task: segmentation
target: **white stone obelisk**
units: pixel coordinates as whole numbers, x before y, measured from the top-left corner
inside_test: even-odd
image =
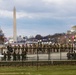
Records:
[[[16,24],[16,8],[14,6],[13,13],[13,39],[15,43],[17,40],[17,35]]]

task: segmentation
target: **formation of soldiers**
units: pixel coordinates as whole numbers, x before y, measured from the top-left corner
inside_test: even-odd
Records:
[[[27,58],[27,54],[37,54],[38,53],[47,54],[45,53],[50,54],[52,52],[68,52],[66,51],[70,52],[74,52],[73,51],[75,48],[73,44],[61,44],[55,43],[57,44],[29,44],[31,45],[24,44],[20,46],[21,45],[15,45],[13,46],[9,44],[7,47],[7,52],[3,51],[5,52],[2,53],[4,56],[3,60],[7,61],[5,60],[11,60],[12,59],[13,61],[20,60],[18,61],[22,60],[26,60]],[[12,58],[11,57],[12,55]]]
[[[21,54],[18,52],[17,54],[15,51],[12,53],[9,51],[8,50],[6,54],[5,50],[4,53],[1,53],[5,56],[2,58],[2,60],[7,61],[12,61],[10,60],[17,61],[23,60],[21,61],[26,60],[26,52],[24,51],[23,53],[23,50]]]

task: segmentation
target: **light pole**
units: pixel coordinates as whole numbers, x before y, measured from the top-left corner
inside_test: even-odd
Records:
[[[59,44],[59,48],[60,58],[61,61],[61,52],[62,46],[63,45]]]
[[[38,53],[41,48],[40,49],[42,42],[42,40],[38,40],[38,44],[37,53],[37,71],[38,69],[38,62],[39,58]]]
[[[76,39],[74,39],[73,48],[73,52],[75,49]]]
[[[48,60],[50,60],[50,47],[51,41],[50,40],[52,39],[48,38]]]
[[[38,55],[39,45],[39,41],[38,39],[38,43],[37,52],[37,71],[38,69]]]
[[[39,56],[38,55],[39,47],[41,40],[38,40],[38,44],[37,53],[37,71],[38,69],[38,64]]]

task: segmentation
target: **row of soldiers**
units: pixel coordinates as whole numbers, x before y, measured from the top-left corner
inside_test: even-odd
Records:
[[[21,47],[21,45],[15,45],[13,46],[9,44],[7,47],[7,52],[4,51],[2,54],[5,56],[1,59],[3,60],[7,61],[6,60],[10,61],[12,58],[13,61],[20,60],[18,61],[23,60],[21,61],[26,60],[27,57],[25,56],[28,54],[32,54],[41,52],[44,53],[48,53],[50,55],[51,52],[57,52],[61,51],[62,52],[67,51],[72,52],[76,49],[75,48],[74,44],[61,44],[55,43],[57,44],[44,44],[46,45],[42,44],[31,44],[29,45],[25,44],[24,46],[24,43]]]
[[[59,51],[63,52],[69,50],[70,51],[71,49],[71,51],[75,50],[75,48],[74,44],[61,44],[55,43],[57,44],[44,44],[46,45],[42,44],[37,45],[39,44],[29,44],[31,45],[24,44],[26,45],[23,44],[22,46],[18,45],[16,46],[15,44],[14,46],[10,45],[7,46],[7,50],[11,52],[15,52],[17,49],[20,53],[20,49],[22,51],[26,51],[28,55],[29,54],[32,54],[37,53],[37,50],[42,52],[43,53],[48,53],[48,51],[53,52],[59,52]]]
[[[17,54],[15,51],[11,53],[10,51],[5,52],[5,51],[1,54],[5,56],[1,59],[4,61],[12,61],[10,60],[16,61],[17,60],[18,61],[23,60],[21,61],[26,60],[26,53],[27,55],[26,51],[22,51],[21,55],[19,52]]]

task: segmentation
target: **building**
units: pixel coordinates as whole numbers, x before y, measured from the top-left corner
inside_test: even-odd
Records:
[[[76,25],[75,25],[71,27],[71,29],[67,31],[67,34],[76,34]]]
[[[67,38],[68,36],[67,40],[68,38],[68,42],[74,43],[74,42],[76,39],[76,25],[75,25],[73,26],[72,26],[70,30],[67,31]]]
[[[76,25],[71,27],[71,31],[72,33],[76,33]]]

